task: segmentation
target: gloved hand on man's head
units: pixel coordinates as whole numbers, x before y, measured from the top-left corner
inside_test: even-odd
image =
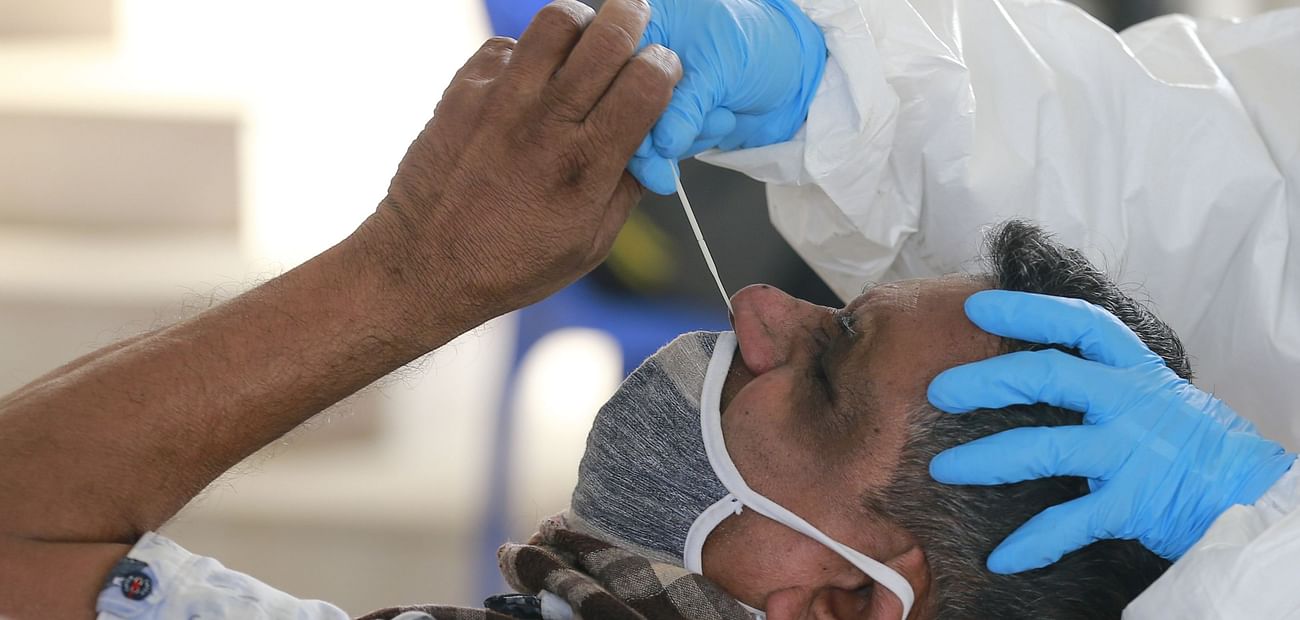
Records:
[[[983,438],[938,454],[931,463],[931,475],[940,482],[965,485],[996,485],[1056,476],[1087,477],[1093,493],[1042,512],[1015,531],[989,556],[988,567],[996,573],[1014,573],[1043,567],[1099,539],[1135,539],[1166,559],[1177,560],[1200,539],[1219,516],[1233,505],[1254,503],[1290,468],[1297,457],[1259,434],[1224,403],[1179,376],[1128,327],[1111,313],[1082,300],[1007,291],[983,291],[968,298],[965,312],[977,326],[1003,337],[1079,350],[1082,358],[1055,349],[1017,352],[948,370],[931,383],[928,397],[936,407],[954,413],[1042,402],[1084,413],[1084,425],[1018,428]]]

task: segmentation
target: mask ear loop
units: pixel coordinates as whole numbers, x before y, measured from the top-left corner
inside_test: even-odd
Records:
[[[722,387],[736,349],[735,333],[730,332],[720,334],[707,372],[701,399],[701,416],[702,430],[707,456],[715,474],[737,501],[759,513],[809,537],[835,552],[900,599],[902,603],[902,619],[907,618],[914,603],[914,590],[902,575],[884,564],[834,540],[791,511],[752,490],[745,482],[727,453],[721,425],[720,403]]]
[[[742,512],[744,505],[733,495],[729,493],[705,510],[693,523],[687,535],[684,546],[683,565],[686,570],[703,576],[702,553],[704,543],[710,533],[725,519]],[[766,612],[751,607],[740,601],[735,601],[748,612],[754,620],[766,620]]]

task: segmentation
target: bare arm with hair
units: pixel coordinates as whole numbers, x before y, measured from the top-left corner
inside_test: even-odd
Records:
[[[493,317],[541,299],[587,272],[604,257],[642,189],[622,169],[671,96],[680,69],[672,53],[656,46],[637,53],[636,44],[649,12],[643,0],[607,2],[599,17],[574,0],[561,0],[545,8],[519,42],[490,39],[457,74],[429,124],[408,150],[380,208],[349,238],[279,278],[189,320],[85,357],[0,401],[0,615],[88,616],[108,568],[145,532],[156,529],[218,475],[320,411],[385,374]]]

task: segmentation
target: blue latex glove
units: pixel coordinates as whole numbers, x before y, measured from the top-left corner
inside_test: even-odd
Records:
[[[994,485],[1052,476],[1078,476],[1088,478],[1092,493],[1039,513],[1008,537],[988,558],[988,568],[995,573],[1013,573],[1049,565],[1064,555],[1099,539],[1136,539],[1161,556],[1175,561],[1199,540],[1215,519],[1233,504],[1252,504],[1286,472],[1296,458],[1279,445],[1258,436],[1253,427],[1221,402],[1178,377],[1117,318],[1098,307],[1079,300],[1004,291],[983,291],[968,298],[965,312],[977,326],[996,335],[1077,349],[1086,360],[1055,350],[1013,353],[944,371],[929,385],[930,402],[949,413],[1043,402],[1084,413],[1084,425],[1014,429],[947,450],[931,460],[931,476],[948,484]]]
[[[762,146],[789,140],[803,124],[825,66],[827,51],[821,31],[789,0],[651,0],[651,18],[640,45],[658,44],[673,50],[679,56],[684,72],[669,106],[628,166],[641,183],[656,193],[669,194],[675,190],[671,167],[678,161],[714,147],[724,150]]]

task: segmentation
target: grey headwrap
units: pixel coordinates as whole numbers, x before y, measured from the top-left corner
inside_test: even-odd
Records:
[[[571,504],[571,513],[606,541],[630,543],[656,555],[681,567],[686,536],[697,517],[728,492],[711,468],[701,435],[700,398],[706,373],[719,334],[695,331],[678,337],[649,358],[628,377],[614,396],[601,409],[590,432]]]

